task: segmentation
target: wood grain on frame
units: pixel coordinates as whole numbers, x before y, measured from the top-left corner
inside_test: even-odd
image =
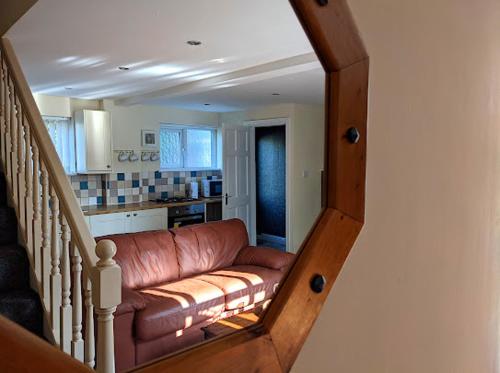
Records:
[[[324,67],[327,72],[331,72],[340,70],[350,65],[365,59],[368,57],[346,0],[330,0],[327,5],[321,6],[317,0],[289,0],[307,34],[311,43]]]

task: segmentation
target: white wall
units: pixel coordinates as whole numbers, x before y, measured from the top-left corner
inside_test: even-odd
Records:
[[[244,112],[222,113],[220,117],[221,124],[236,125],[243,125],[245,121],[278,118],[289,118],[290,127],[291,159],[291,189],[290,193],[291,213],[291,228],[292,250],[297,251],[321,209],[321,172],[323,168],[324,112],[323,106],[288,104],[281,104],[255,108]],[[309,176],[303,177],[304,170]]]
[[[294,367],[292,372],[391,373],[499,372],[498,323],[499,275],[500,116],[500,1],[486,0],[473,2],[464,0],[416,1],[386,0],[348,0],[371,56],[366,224],[341,273],[311,334]]]
[[[219,126],[219,117],[218,113],[186,110],[168,107],[148,105],[120,106],[115,106],[112,100],[103,100],[102,108],[111,113],[113,130],[113,148],[120,150],[133,150],[139,153],[142,149],[141,144],[141,130],[144,129],[158,131],[161,123],[201,125],[207,125],[215,127]],[[138,162],[132,163],[128,162],[122,163],[118,162],[116,153],[113,160],[113,171],[135,172],[140,171],[154,171],[160,168],[159,162]]]
[[[161,106],[145,105],[123,106],[115,106],[112,100],[87,100],[72,98],[35,94],[35,99],[42,115],[72,117],[75,111],[84,109],[97,110],[105,110],[111,112],[113,137],[113,149],[122,150],[134,150],[138,155],[143,150],[141,143],[141,130],[145,129],[158,131],[161,123],[203,125],[219,127],[219,113],[193,111]],[[126,172],[155,171],[160,168],[160,162],[126,162],[122,163],[117,161],[116,152],[113,156],[113,172]]]

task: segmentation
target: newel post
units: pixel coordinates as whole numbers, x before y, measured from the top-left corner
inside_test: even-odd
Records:
[[[96,249],[96,253],[99,259],[93,272],[92,291],[92,297],[96,312],[98,325],[97,334],[97,372],[102,373],[115,373],[115,368],[114,344],[113,325],[113,313],[115,312],[117,305],[121,303],[121,269],[112,258],[116,253],[116,247],[115,243],[109,240],[102,240],[97,243]]]

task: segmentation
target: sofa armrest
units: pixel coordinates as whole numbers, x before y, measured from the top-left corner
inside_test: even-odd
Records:
[[[252,265],[259,266],[282,271],[283,273],[291,265],[295,257],[294,254],[282,252],[276,249],[265,247],[248,246],[239,252],[235,260],[234,265]]]
[[[145,302],[142,296],[137,292],[133,290],[125,288],[122,288],[122,302],[118,305],[115,313],[115,317],[127,313],[132,313],[144,309],[146,306]]]

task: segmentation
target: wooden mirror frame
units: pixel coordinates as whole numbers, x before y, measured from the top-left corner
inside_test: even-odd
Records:
[[[271,305],[257,325],[215,339],[170,356],[136,368],[139,372],[277,372],[290,370],[364,223],[368,82],[369,60],[348,6],[346,0],[289,0],[326,72],[325,106],[326,140],[325,164],[326,204],[310,233],[304,242],[294,264],[285,277]]]

